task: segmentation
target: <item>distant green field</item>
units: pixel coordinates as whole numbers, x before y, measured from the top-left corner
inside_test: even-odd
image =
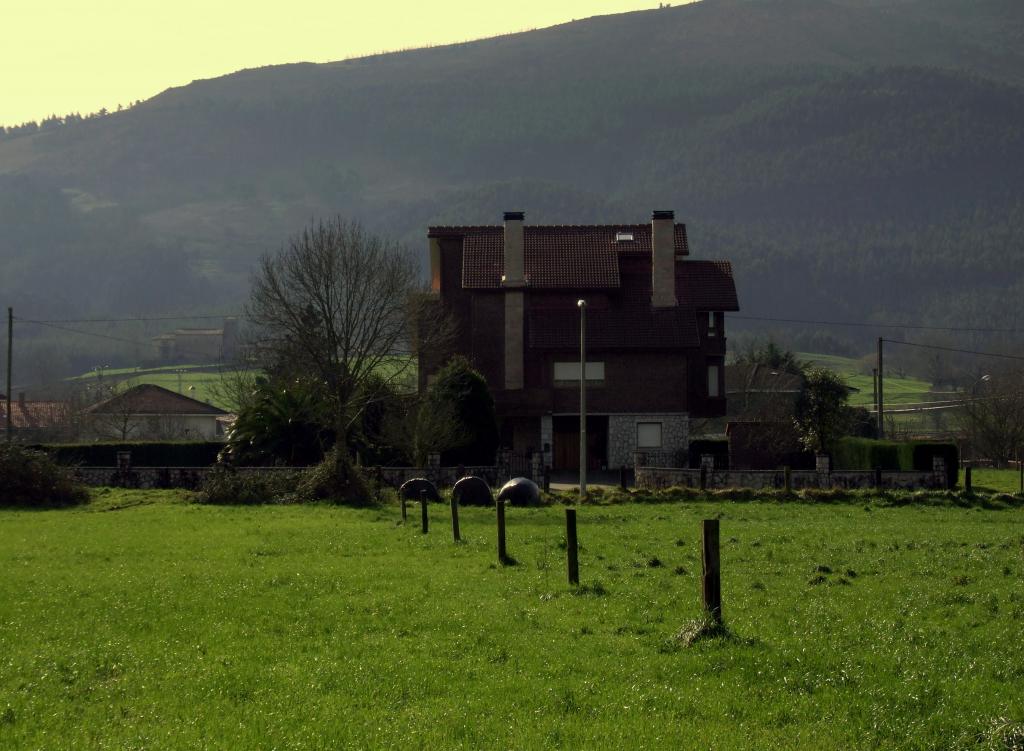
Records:
[[[71,379],[78,382],[106,380],[108,385],[114,382],[132,385],[149,384],[157,385],[224,409],[231,409],[232,405],[225,403],[217,388],[225,377],[238,371],[220,370],[217,365],[175,365],[150,368],[134,368],[104,369],[100,372],[93,370]]]
[[[854,406],[872,407],[874,400],[874,388],[870,369],[861,360],[831,355],[801,352],[796,354],[799,358],[830,369],[842,375],[850,387],[858,388],[858,392],[851,395],[849,403]],[[910,404],[935,400],[935,395],[931,392],[932,386],[929,382],[914,378],[897,378],[887,375],[883,379],[884,400],[887,407],[898,407],[903,404]]]
[[[1024,510],[834,504],[694,502],[578,508],[582,588],[566,584],[563,508],[509,509],[508,551],[518,564],[497,566],[493,510],[463,508],[461,544],[452,543],[447,504],[430,504],[430,534],[420,534],[418,521],[402,526],[396,505],[358,510],[324,506],[209,507],[189,504],[182,492],[98,490],[92,505],[65,511],[0,512],[0,748],[5,749],[775,749],[1012,749],[1024,733],[1024,589]],[[700,615],[700,520],[721,519],[723,609],[732,636],[686,645],[677,635]]]
[[[975,491],[987,491],[1016,494],[1021,492],[1020,473],[1018,469],[1002,469],[974,468],[972,472],[972,483]],[[961,470],[959,483],[963,486],[965,471]]]

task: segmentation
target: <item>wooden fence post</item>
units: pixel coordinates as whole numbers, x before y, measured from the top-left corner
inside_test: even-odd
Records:
[[[700,467],[699,484],[699,489],[704,492],[707,488],[707,468],[704,464]]]
[[[507,561],[505,526],[505,500],[499,500],[496,502],[497,524],[497,542],[498,560],[500,564],[504,565]]]
[[[407,522],[407,501],[404,495],[401,495],[401,514],[403,523]]]
[[[576,510],[571,508],[566,508],[566,539],[568,574],[568,580],[570,585],[579,585],[578,547],[576,516]]]
[[[460,542],[460,534],[458,510],[458,499],[453,495],[450,501],[452,521],[453,538],[455,542]]]
[[[969,495],[973,493],[972,478],[972,467],[968,465],[965,469],[965,492]]]
[[[787,465],[788,466],[784,466],[784,478],[785,492],[788,494],[792,492],[792,471],[791,467]]]
[[[702,592],[704,609],[715,623],[722,623],[721,583],[720,574],[719,521],[715,520],[703,520],[702,525]]]
[[[429,520],[428,518],[427,495],[426,490],[421,490],[420,495],[421,515],[422,531],[423,535],[428,533]]]
[[[881,467],[874,467],[874,485],[876,489],[881,489],[882,485],[882,471]]]

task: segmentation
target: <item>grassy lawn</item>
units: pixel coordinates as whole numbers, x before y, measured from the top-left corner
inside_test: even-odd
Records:
[[[452,544],[446,506],[431,507],[431,534],[420,535],[418,522],[401,526],[396,508],[356,510],[319,506],[211,507],[188,504],[176,492],[107,491],[84,509],[0,514],[0,749],[326,748],[611,748],[986,748],[1001,718],[1024,722],[1024,510],[750,503],[587,506],[579,510],[582,588],[576,592],[565,583],[562,509],[509,509],[509,546],[517,565],[496,567],[492,510],[462,509],[463,544]],[[733,637],[683,646],[673,637],[699,614],[699,520],[721,517],[724,612]]]
[[[843,376],[849,386],[859,389],[857,393],[851,394],[849,402],[852,406],[872,407],[874,398],[873,381],[869,368],[865,375],[863,364],[860,360],[838,356],[809,353],[797,353],[798,358],[812,362],[817,366],[830,369]],[[932,386],[929,382],[914,378],[897,378],[886,375],[883,379],[884,400],[887,407],[898,408],[902,405],[934,400],[934,394],[930,394]]]
[[[972,473],[972,483],[975,491],[983,491],[1016,494],[1021,492],[1020,473],[1018,469],[1001,469],[973,468]],[[964,472],[961,468],[960,475],[960,484],[963,488],[964,478]]]

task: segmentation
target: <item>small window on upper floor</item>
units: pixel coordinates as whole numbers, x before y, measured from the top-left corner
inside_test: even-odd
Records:
[[[618,231],[615,238],[617,242],[629,242],[634,241],[634,233],[627,231]]]
[[[708,319],[707,335],[710,338],[719,336],[718,323],[718,315],[714,312],[707,313]]]
[[[580,366],[579,362],[554,362],[554,369],[553,378],[555,382],[571,383],[578,383],[580,375]],[[586,361],[586,381],[603,382],[605,378],[604,362],[598,361]]]

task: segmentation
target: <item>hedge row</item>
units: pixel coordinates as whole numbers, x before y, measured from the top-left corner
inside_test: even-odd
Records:
[[[188,442],[142,442],[70,444],[41,445],[33,447],[44,451],[60,464],[89,467],[117,467],[117,453],[124,451],[131,452],[131,462],[133,466],[148,467],[205,467],[216,463],[218,452],[225,447],[223,442],[192,441]]]
[[[958,479],[959,455],[956,444],[917,441],[899,442],[848,437],[838,441],[833,452],[833,465],[835,469],[856,470],[867,470],[879,468],[885,471],[932,471],[934,457],[942,457],[945,461],[948,487],[954,487]]]

